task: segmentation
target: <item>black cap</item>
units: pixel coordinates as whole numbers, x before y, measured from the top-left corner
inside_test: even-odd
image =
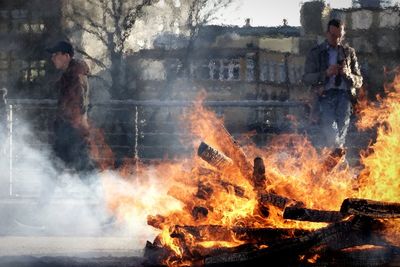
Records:
[[[68,53],[72,58],[74,54],[74,49],[70,42],[64,41],[59,41],[54,47],[48,48],[47,47],[46,51],[52,54],[58,52]]]

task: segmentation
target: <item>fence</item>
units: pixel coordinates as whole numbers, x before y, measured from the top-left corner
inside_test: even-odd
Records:
[[[184,146],[181,141],[188,136],[178,128],[178,117],[192,108],[193,102],[189,101],[167,101],[149,100],[145,101],[123,100],[113,100],[109,101],[93,103],[89,115],[98,127],[103,129],[107,142],[120,161],[125,157],[137,158],[148,160],[167,157],[172,158],[190,153],[190,148]],[[53,140],[52,127],[56,109],[56,101],[51,99],[34,100],[30,99],[9,99],[7,105],[7,136],[5,154],[6,167],[2,170],[3,174],[0,197],[12,197],[31,196],[37,187],[35,178],[41,175],[45,166],[40,166],[40,162],[51,157],[51,147]],[[235,137],[245,133],[256,124],[272,129],[285,127],[286,120],[283,114],[304,112],[304,103],[293,101],[274,101],[242,100],[240,101],[204,101],[203,105],[212,109],[220,116],[224,115],[227,119],[227,127]]]

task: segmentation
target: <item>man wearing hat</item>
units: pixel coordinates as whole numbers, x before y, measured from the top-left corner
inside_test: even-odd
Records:
[[[85,178],[86,174],[94,169],[94,165],[89,155],[89,146],[88,142],[89,130],[87,116],[89,101],[89,89],[87,76],[89,73],[89,67],[84,61],[73,58],[74,54],[74,50],[70,42],[64,41],[60,41],[53,47],[46,49],[47,52],[51,53],[51,59],[56,69],[63,71],[62,75],[57,82],[59,93],[56,116],[54,127],[55,138],[54,143],[54,150],[55,154],[61,161],[67,169],[80,174],[81,179]]]

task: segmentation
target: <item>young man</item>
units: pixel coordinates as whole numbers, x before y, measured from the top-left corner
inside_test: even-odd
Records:
[[[60,41],[53,47],[45,50],[51,54],[51,59],[56,69],[64,71],[57,83],[59,94],[56,117],[54,128],[55,137],[54,148],[55,155],[64,163],[66,168],[79,173],[81,178],[85,178],[85,174],[94,170],[94,164],[90,158],[88,141],[89,129],[87,120],[87,116],[89,101],[89,89],[87,77],[89,73],[88,65],[83,61],[74,59],[74,50],[71,44],[65,41]]]
[[[343,23],[337,19],[333,19],[328,22],[325,42],[312,48],[307,56],[305,64],[305,73],[302,79],[304,83],[311,86],[313,90],[318,96],[321,130],[324,138],[325,146],[334,149],[343,149],[349,125],[352,108],[351,98],[356,96],[356,90],[362,86],[363,81],[357,60],[355,50],[343,42],[345,32]]]

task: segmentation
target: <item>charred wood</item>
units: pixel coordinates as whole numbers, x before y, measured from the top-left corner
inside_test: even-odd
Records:
[[[221,143],[225,144],[229,149],[229,151],[222,151],[225,153],[232,159],[234,163],[239,169],[239,170],[244,178],[245,177],[249,182],[252,182],[252,170],[253,168],[246,155],[243,150],[237,142],[222,124],[219,124],[219,131],[221,134],[219,137]]]
[[[257,246],[253,244],[247,243],[248,244],[244,244],[232,247],[213,247],[207,248],[200,245],[196,246],[191,249],[191,255],[192,253],[194,259],[197,260],[198,266],[202,266],[203,264],[202,259],[209,257],[212,257],[217,256],[223,254],[231,254],[247,252],[253,251],[257,249]]]
[[[248,198],[247,197],[245,194],[245,189],[242,187],[234,184],[223,179],[218,179],[217,181],[226,191],[231,192],[233,191],[236,196],[244,198]]]
[[[272,193],[264,193],[260,195],[259,200],[260,204],[265,205],[270,205],[278,207],[278,208],[283,209],[288,206],[303,207],[304,207],[304,203],[299,201],[298,201],[285,197]]]
[[[334,150],[326,156],[318,167],[317,170],[313,170],[312,175],[314,181],[317,182],[317,181],[321,182],[321,178],[326,180],[322,180],[322,184],[326,183],[327,181],[324,177],[330,173],[341,161],[343,157],[345,154],[345,150],[341,148],[337,148]]]
[[[198,184],[198,188],[197,192],[195,196],[198,198],[205,200],[209,200],[211,197],[214,191],[212,185],[208,184],[205,183],[200,181]]]
[[[272,242],[276,242],[279,240],[286,238],[290,238],[302,236],[310,233],[310,231],[301,229],[275,228],[262,228],[240,227],[227,227],[219,225],[184,226],[176,225],[172,231],[171,237],[190,235],[198,242],[205,241],[224,241],[231,242],[235,240],[239,240],[257,244],[266,244]]]
[[[381,246],[387,246],[388,244],[381,234],[381,232],[384,228],[384,223],[378,220],[368,217],[362,216],[355,216],[351,218],[352,223],[351,227],[351,231],[348,233],[342,233],[342,235],[339,235],[337,239],[326,243],[329,248],[338,250],[340,249],[362,245],[367,244]]]
[[[293,206],[290,207],[286,207],[283,214],[283,218],[285,219],[289,219],[302,221],[321,222],[337,222],[342,220],[347,216],[345,215],[344,215],[338,211],[331,211],[317,210],[297,207]]]
[[[209,210],[207,208],[200,206],[195,206],[192,210],[191,214],[194,219],[196,220],[200,220],[204,219],[208,216]]]
[[[332,224],[324,228],[319,229],[300,237],[285,239],[275,243],[269,247],[250,252],[223,254],[206,258],[203,263],[208,266],[217,265],[230,264],[228,265],[251,266],[258,265],[262,262],[285,262],[296,261],[299,254],[304,252],[315,246],[316,246],[336,240],[341,236],[351,232],[353,222],[350,220]]]
[[[154,215],[148,215],[147,218],[147,224],[153,227],[158,229],[162,229],[163,227],[164,222],[165,224],[166,218],[164,216],[158,215],[152,216]]]
[[[365,267],[380,266],[387,266],[392,261],[393,255],[393,250],[389,247],[383,247],[379,246],[373,247],[356,247],[348,248],[341,250],[328,250],[323,252],[321,259],[317,260],[319,264],[325,266],[361,266]]]
[[[198,148],[198,156],[204,160],[211,165],[219,169],[225,169],[231,167],[233,164],[233,160],[228,157],[224,154],[216,149],[203,142],[202,141],[200,145]]]
[[[154,243],[147,241],[144,250],[145,266],[160,266],[164,260],[168,258],[171,254],[173,252],[169,249],[157,243],[157,238]]]
[[[345,150],[342,148],[337,148],[331,152],[324,160],[318,173],[321,174],[321,172],[328,173],[332,171],[338,164],[341,160],[342,158],[345,154]]]
[[[400,218],[400,203],[386,202],[377,201],[365,199],[352,198],[348,198],[343,201],[340,211],[344,214],[350,214],[367,216],[375,218]]]
[[[261,157],[257,157],[254,159],[253,176],[253,184],[256,191],[261,191],[265,189],[266,182],[267,180],[265,174],[265,167],[263,159]]]
[[[261,157],[257,157],[254,159],[253,176],[253,184],[255,192],[257,193],[258,199],[257,213],[261,215],[263,217],[268,217],[269,215],[269,207],[260,203],[260,199],[259,197],[265,190],[266,184],[265,167],[263,159]]]

